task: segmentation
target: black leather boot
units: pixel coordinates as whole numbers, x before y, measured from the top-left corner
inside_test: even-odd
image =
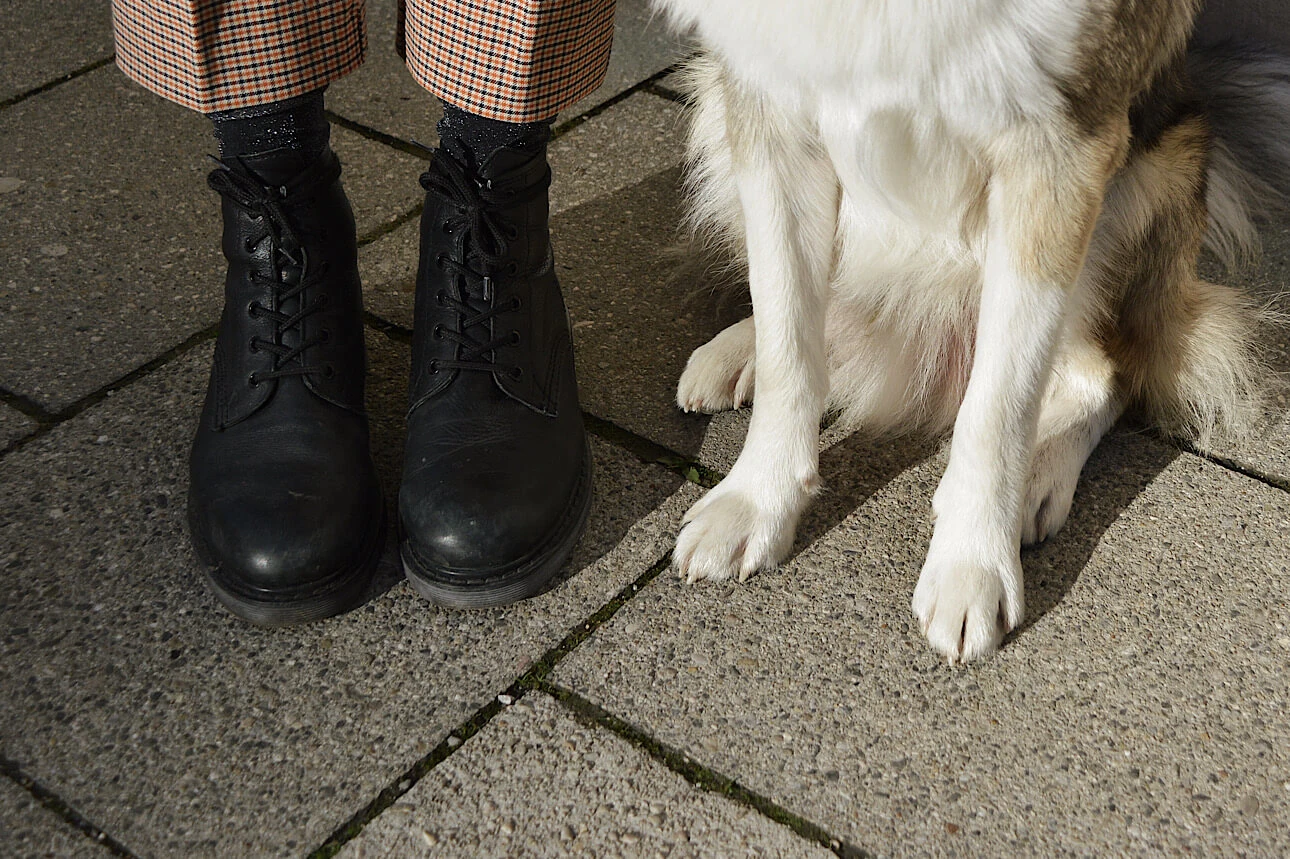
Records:
[[[223,249],[228,262],[225,303],[206,400],[191,453],[188,516],[192,541],[217,596],[234,614],[255,624],[272,626],[311,621],[343,612],[363,600],[382,547],[384,523],[382,498],[369,449],[368,423],[364,409],[365,359],[361,297],[353,215],[339,179],[341,166],[329,148],[312,165],[292,164],[299,156],[287,150],[238,159],[210,174],[209,184],[223,196]],[[272,188],[259,179],[257,169],[296,178]]]
[[[502,147],[477,168],[464,149],[448,138],[421,180],[429,195],[422,219],[406,453],[399,507],[404,537],[401,547],[406,576],[417,591],[434,602],[457,607],[503,605],[539,593],[564,564],[586,525],[591,499],[591,464],[577,395],[570,327],[554,269],[547,222],[550,175],[545,156]]]

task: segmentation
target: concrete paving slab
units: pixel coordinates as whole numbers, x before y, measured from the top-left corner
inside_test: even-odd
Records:
[[[0,854],[8,857],[74,859],[85,857],[104,859],[111,855],[109,851],[67,824],[56,815],[46,809],[26,791],[6,779],[0,778]]]
[[[676,63],[690,49],[685,41],[670,31],[663,20],[652,7],[651,0],[617,0],[614,43],[605,80],[597,90],[562,113],[558,122],[576,117],[615,97]]]
[[[23,436],[35,428],[36,423],[22,413],[7,406],[0,405],[0,450],[10,443]]]
[[[552,698],[535,692],[516,702],[406,794],[339,854],[344,859],[427,856],[493,857],[610,855],[627,857],[774,856],[827,857],[833,854],[752,810],[696,788],[611,733],[575,722]]]
[[[1132,434],[1117,434],[1093,455],[1068,527],[1051,543],[1025,554],[1029,606],[1025,625],[993,660],[956,670],[941,664],[922,640],[907,606],[929,536],[928,507],[944,459],[868,445],[854,437],[825,451],[825,481],[834,488],[808,517],[800,554],[782,569],[740,586],[687,588],[662,576],[559,666],[555,679],[677,749],[877,855],[1138,855],[1149,854],[1284,855],[1290,846],[1290,727],[1285,676],[1290,663],[1290,495]]]
[[[0,55],[5,59],[0,65],[0,101],[19,95],[110,56],[114,52],[110,4],[101,0],[64,0],[54,3],[43,0],[8,0],[0,6]]]
[[[0,160],[8,180],[0,197],[0,216],[9,225],[0,242],[0,385],[29,396],[55,412],[177,344],[218,318],[224,268],[218,248],[218,198],[205,186],[206,153],[216,151],[207,120],[166,102],[129,82],[109,66],[0,112]],[[336,132],[335,146],[351,165],[347,178],[362,232],[376,230],[414,205],[420,196],[415,159],[345,131]]]
[[[368,51],[363,67],[329,86],[326,96],[327,107],[344,118],[408,141],[418,142],[428,147],[436,146],[438,140],[435,125],[442,114],[441,103],[416,82],[395,50],[397,0],[367,0]]]
[[[0,744],[9,758],[139,855],[298,855],[310,850],[568,633],[663,555],[675,523],[653,512],[677,487],[680,479],[598,442],[593,443],[598,504],[566,574],[551,592],[512,608],[473,612],[439,611],[412,594],[388,552],[369,603],[343,617],[302,628],[268,631],[250,628],[225,613],[201,585],[184,533],[185,455],[207,374],[208,346],[182,357],[0,461],[0,689]],[[390,495],[398,472],[407,348],[374,334],[369,407],[375,415],[374,448]]]

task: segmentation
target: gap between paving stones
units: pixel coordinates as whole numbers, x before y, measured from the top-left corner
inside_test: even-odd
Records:
[[[338,828],[327,840],[309,855],[310,859],[329,859],[432,770],[488,724],[505,707],[503,699],[512,703],[531,690],[538,689],[561,660],[580,645],[659,575],[671,565],[671,555],[667,553],[592,615],[572,628],[560,643],[549,650],[505,690],[456,728],[437,746],[389,785],[371,802]]]
[[[122,857],[134,857],[131,852],[105,832],[82,815],[53,792],[22,772],[19,765],[0,754],[0,771],[19,787],[26,791],[42,806],[95,843],[103,847],[114,855]]]
[[[25,398],[11,392],[0,390],[0,402],[5,402],[38,421],[38,427],[27,435],[17,439],[0,451],[0,460],[11,453],[42,437],[57,427],[114,394],[117,390],[122,390],[143,379],[216,336],[219,325],[214,324],[191,335],[182,342],[119,378],[90,393],[58,412],[50,413]]]
[[[575,625],[560,643],[546,653],[510,686],[451,732],[448,737],[387,787],[309,855],[309,859],[330,859],[413,787],[511,705],[531,691],[544,692],[559,701],[576,719],[592,728],[605,729],[627,741],[701,789],[717,794],[747,807],[846,858],[857,859],[870,855],[836,838],[821,827],[744,788],[732,779],[696,764],[681,752],[674,750],[590,702],[548,680],[555,667],[671,565],[669,552],[585,621]]]
[[[53,89],[63,84],[99,69],[116,61],[114,52],[113,54],[49,81],[25,92],[12,96],[0,102],[0,110],[6,109],[33,97]]]
[[[788,828],[804,839],[815,842],[845,859],[864,859],[872,854],[833,835],[823,828],[747,788],[732,779],[693,761],[684,751],[667,746],[642,730],[567,688],[543,679],[536,688],[560,702],[579,722],[592,728],[605,729],[625,740],[696,787],[721,796],[756,811],[765,817]]]
[[[1157,434],[1156,439],[1167,445],[1177,448],[1225,469],[1257,481],[1275,489],[1285,492],[1290,492],[1290,479],[1262,473],[1221,455],[1198,448],[1195,444],[1189,441]]]

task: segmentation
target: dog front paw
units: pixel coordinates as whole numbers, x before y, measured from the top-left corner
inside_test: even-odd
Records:
[[[997,650],[1004,636],[1020,623],[1024,615],[1022,573],[1019,558],[1005,561],[987,561],[940,550],[934,538],[912,599],[912,608],[929,643],[952,664],[967,662],[989,656]]]
[[[693,506],[685,516],[673,555],[673,563],[678,575],[690,585],[700,580],[723,581],[736,577],[741,583],[760,570],[772,568],[787,555],[791,547],[802,504],[771,503],[775,499],[758,497],[755,493],[729,486],[729,477]],[[769,511],[795,510],[786,514]]]
[[[755,335],[751,316],[721,332],[710,341],[692,353],[678,383],[677,396],[678,406],[688,412],[701,412],[712,413],[739,407],[752,401],[755,376]]]

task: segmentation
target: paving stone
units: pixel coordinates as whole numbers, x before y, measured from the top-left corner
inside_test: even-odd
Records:
[[[601,855],[654,857],[780,856],[827,857],[833,854],[750,809],[694,787],[614,734],[578,723],[551,698],[535,692],[517,701],[415,786],[339,854],[346,859],[424,856],[570,856]]]
[[[594,92],[562,113],[559,121],[577,116],[605,102],[676,63],[689,49],[685,41],[670,31],[649,0],[617,0],[614,43],[609,66],[604,83]]]
[[[554,216],[552,226],[559,275],[574,326],[582,404],[589,411],[676,450],[695,455],[703,448],[709,416],[683,414],[675,405],[675,383],[691,351],[747,312],[734,301],[714,301],[703,283],[678,282],[679,260],[674,248],[679,212],[680,168],[672,168],[629,187],[608,187],[592,200]],[[366,301],[378,315],[403,325],[411,325],[416,246],[415,225],[409,225],[364,249]],[[741,433],[743,416],[719,417],[714,425]],[[712,441],[708,444],[737,450],[737,441]],[[629,166],[632,159],[626,155],[619,162]]]
[[[877,855],[1127,855],[1192,853],[1282,855],[1290,850],[1290,727],[1285,676],[1290,663],[1290,495],[1134,434],[1121,433],[1098,449],[1088,467],[1071,523],[1049,544],[1025,553],[1029,605],[1025,625],[995,658],[957,670],[941,664],[922,640],[908,606],[930,533],[927,508],[945,459],[849,438],[824,452],[824,475],[832,489],[808,516],[797,556],[783,568],[742,585],[687,587],[661,576],[558,667],[555,679],[677,749]]]
[[[35,428],[36,423],[22,413],[7,406],[0,405],[0,450],[10,443],[23,436]]]
[[[398,0],[367,0],[368,50],[363,67],[329,86],[326,96],[327,107],[342,117],[400,138],[433,147],[438,141],[435,125],[442,114],[441,103],[416,82],[395,50],[395,32]]]
[[[43,0],[6,0],[0,7],[0,55],[5,59],[0,65],[0,101],[28,91],[110,56],[114,52],[110,5],[102,0],[64,0],[54,3]]]
[[[206,379],[209,346],[184,356],[0,461],[0,689],[0,746],[9,758],[139,855],[301,855],[314,847],[537,659],[664,554],[675,522],[653,512],[681,481],[598,441],[593,443],[598,504],[569,569],[552,591],[512,608],[470,612],[442,611],[422,601],[401,580],[391,544],[369,603],[343,617],[300,628],[259,631],[227,615],[203,587],[185,537],[186,450]],[[375,417],[374,446],[388,495],[395,491],[405,396],[407,347],[373,334],[369,406]]]
[[[223,266],[218,247],[218,198],[205,186],[206,154],[215,150],[206,119],[162,100],[128,81],[110,66],[0,112],[0,159],[7,177],[22,183],[0,195],[0,216],[10,225],[0,239],[0,385],[29,396],[55,412],[163,352],[216,320],[222,298]],[[340,130],[334,136],[336,148],[351,165],[347,178],[362,232],[375,231],[420,201],[416,159]]]
[[[7,779],[0,779],[0,854],[9,857],[75,859],[82,857],[108,857],[110,853],[43,807],[27,792]]]

